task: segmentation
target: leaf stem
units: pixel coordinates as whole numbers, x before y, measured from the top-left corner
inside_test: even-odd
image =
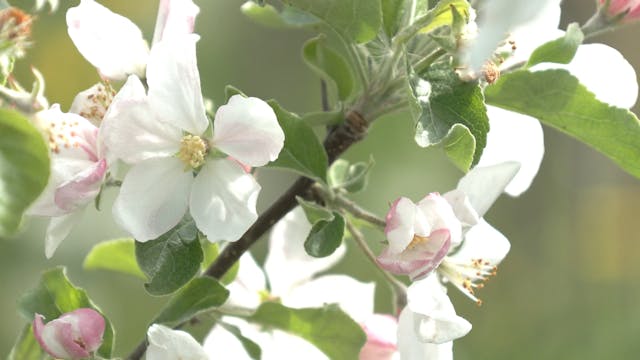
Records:
[[[313,190],[315,191],[323,198],[339,208],[344,209],[356,218],[363,220],[382,229],[386,226],[386,221],[382,218],[369,211],[364,209],[348,198],[336,192],[332,192],[317,184],[313,186]]]
[[[447,54],[447,51],[441,48],[439,48],[417,62],[413,67],[416,73],[420,74],[429,67],[437,60],[441,57]]]

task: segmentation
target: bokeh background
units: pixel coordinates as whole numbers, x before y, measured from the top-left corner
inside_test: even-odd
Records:
[[[454,290],[449,292],[458,312],[475,326],[469,335],[455,343],[456,359],[636,359],[640,351],[640,235],[637,222],[640,211],[640,181],[625,173],[605,157],[553,129],[545,128],[546,154],[539,175],[530,190],[517,199],[501,197],[486,218],[512,241],[511,253],[499,268],[499,274],[480,294],[485,304],[480,308]],[[19,235],[0,241],[0,352],[6,355],[25,320],[18,316],[15,303],[20,294],[36,285],[41,271],[57,265],[66,265],[72,282],[84,288],[111,319],[117,331],[116,355],[125,356],[143,336],[148,322],[168,298],[153,298],[144,293],[142,281],[120,274],[82,270],[83,258],[95,243],[124,235],[109,218],[113,192],[107,194],[102,213],[92,208],[50,261],[43,254],[44,221],[30,218]],[[233,84],[252,96],[276,99],[288,109],[301,112],[320,109],[319,80],[302,64],[300,45],[314,34],[309,32],[266,29],[244,18],[239,10],[242,0],[207,1],[196,0],[201,9],[196,28],[202,37],[197,47],[204,94],[220,104],[225,84]],[[368,190],[353,197],[366,207],[382,215],[388,210],[388,202],[401,195],[417,200],[429,192],[450,190],[461,176],[440,151],[419,149],[412,140],[412,124],[402,113],[382,119],[372,127],[368,138],[348,151],[345,158],[355,161],[366,160],[372,153],[376,162]],[[35,45],[17,69],[23,83],[29,83],[28,64],[32,64],[46,75],[48,100],[67,109],[75,94],[99,80],[94,70],[79,54],[66,34],[65,10],[79,2],[62,0],[57,14],[40,14],[34,28]],[[150,39],[153,31],[157,0],[105,1],[100,2],[135,21]],[[640,60],[637,42],[640,26],[632,25],[592,40],[615,46],[639,70]],[[290,174],[266,169],[259,174],[264,189],[258,207],[265,208],[293,178]],[[345,271],[364,281],[378,280],[376,273],[355,248],[334,271]],[[584,21],[593,13],[596,1],[570,0],[563,4],[563,26],[573,21]],[[390,310],[387,288],[380,283],[376,308],[381,313]],[[253,250],[258,259],[263,259],[266,248],[264,240]],[[383,236],[368,232],[370,243],[379,243]],[[25,0],[12,2],[28,9],[33,4]]]

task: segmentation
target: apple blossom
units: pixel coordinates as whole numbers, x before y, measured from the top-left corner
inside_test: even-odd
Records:
[[[362,327],[367,337],[367,341],[361,350],[359,356],[359,360],[394,360],[399,359],[399,354],[397,351],[397,333],[398,321],[394,316],[383,314],[373,314],[362,323]]]
[[[47,187],[27,212],[32,215],[51,217],[45,240],[45,254],[49,259],[61,242],[70,232],[73,226],[79,219],[84,209],[99,193],[108,170],[108,162],[105,149],[98,135],[99,129],[82,116],[71,113],[63,113],[60,109],[59,105],[55,104],[50,109],[39,112],[36,116],[36,122],[45,134],[49,144],[51,155],[51,174]]]
[[[103,83],[98,83],[83,91],[77,94],[72,103],[69,112],[78,114],[88,120],[95,125],[99,126],[106,113],[107,110],[115,95],[115,91],[107,81]]]
[[[253,311],[265,300],[280,301],[283,305],[294,308],[320,307],[329,303],[336,303],[357,322],[362,322],[373,314],[374,283],[361,283],[350,277],[342,275],[326,275],[315,278],[316,274],[326,270],[344,257],[346,249],[342,246],[330,256],[320,259],[311,257],[304,252],[304,242],[311,228],[301,208],[296,208],[275,225],[270,238],[269,252],[265,264],[265,268],[271,290],[267,289],[265,275],[248,252],[243,255],[237,277],[228,287],[231,295],[222,308],[223,312]],[[267,360],[300,357],[307,359],[327,359],[326,355],[305,340],[278,330],[266,331],[241,319],[232,318],[227,316],[222,321],[238,327],[244,335],[257,342],[262,347],[262,359]],[[235,339],[221,326],[216,326],[207,337],[204,345],[210,355],[215,357],[221,353],[230,358],[239,359],[249,358],[240,343]]]
[[[146,353],[146,360],[172,360],[176,359],[187,360],[208,360],[210,358],[202,347],[191,335],[184,331],[178,330],[174,330],[165,326],[157,324],[153,324],[148,328],[147,336],[149,343]]]
[[[276,159],[283,145],[284,134],[271,107],[262,100],[238,95],[232,97],[227,104],[220,107],[215,114],[213,136],[208,135],[209,121],[205,112],[196,60],[195,48],[198,37],[194,34],[168,38],[155,44],[150,53],[147,70],[148,94],[137,76],[131,75],[114,100],[103,121],[105,143],[116,156],[133,166],[124,178],[122,186],[113,208],[115,220],[140,242],[156,238],[177,225],[188,209],[198,228],[212,241],[226,240],[236,241],[257,218],[255,206],[260,187],[251,174],[247,174],[237,161],[250,166],[261,166]],[[226,158],[223,153],[238,161]]]
[[[44,318],[41,314],[36,314],[33,322],[33,329],[35,337],[40,345],[47,353],[55,358],[66,359],[78,359],[87,358],[101,346],[105,327],[105,321],[101,314],[94,310],[89,308],[82,308],[64,314],[46,324],[42,323]]]
[[[599,0],[600,6],[606,6],[607,2],[609,2],[609,6],[605,9],[610,17],[615,17],[624,14],[622,20],[623,21],[628,21],[635,20],[640,18],[640,1],[636,0]]]
[[[114,80],[126,79],[128,75],[135,74],[144,79],[149,52],[149,47],[138,27],[128,19],[118,14],[112,12],[107,8],[93,0],[81,0],[80,5],[69,9],[66,16],[69,35],[79,51],[104,77]],[[200,9],[190,0],[161,0],[158,12],[158,19],[154,33],[153,44],[165,37],[188,34],[193,32],[195,18]]]

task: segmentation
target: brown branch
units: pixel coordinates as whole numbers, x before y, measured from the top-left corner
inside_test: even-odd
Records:
[[[240,257],[268,231],[272,226],[297,205],[296,196],[306,197],[314,181],[304,177],[299,177],[269,208],[260,215],[256,221],[243,235],[238,241],[229,244],[203,274],[219,279],[238,261]],[[365,137],[368,129],[368,123],[358,112],[352,111],[346,117],[344,123],[330,127],[324,142],[324,147],[330,164],[352,145]],[[147,341],[143,340],[126,359],[131,360],[139,360],[145,352],[147,347]]]

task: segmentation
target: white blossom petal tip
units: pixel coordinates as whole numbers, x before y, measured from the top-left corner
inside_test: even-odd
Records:
[[[234,95],[229,100],[227,104],[219,107],[215,115],[213,145],[217,148],[245,164],[255,167],[262,166],[277,158],[284,144],[284,133],[279,124],[274,111],[267,103],[260,99],[253,97],[244,97],[240,95]]]
[[[179,330],[174,330],[165,326],[157,324],[154,324],[148,329],[147,336],[149,343],[146,353],[146,360],[172,360],[176,359],[195,360],[208,360],[209,358],[203,347],[187,332]]]
[[[195,19],[201,9],[190,0],[161,0],[159,6],[155,29],[153,39],[153,44],[170,37],[193,33],[195,24]]]

